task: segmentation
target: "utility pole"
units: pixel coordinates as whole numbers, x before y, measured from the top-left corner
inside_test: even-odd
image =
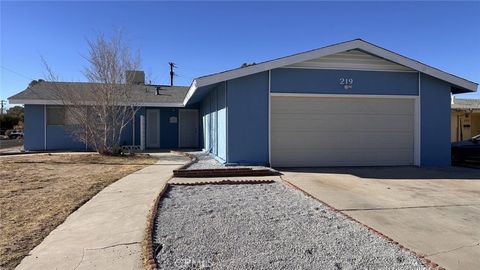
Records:
[[[176,68],[176,67],[175,63],[171,62],[169,62],[170,68],[170,86],[173,86],[173,78],[175,74],[173,69]]]
[[[0,103],[1,103],[0,114],[2,114],[3,116],[4,112],[4,107],[6,104],[6,100],[1,100]]]

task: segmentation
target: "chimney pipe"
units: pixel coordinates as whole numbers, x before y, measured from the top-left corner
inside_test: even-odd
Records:
[[[127,84],[145,84],[145,76],[144,71],[138,70],[127,70],[125,75]]]

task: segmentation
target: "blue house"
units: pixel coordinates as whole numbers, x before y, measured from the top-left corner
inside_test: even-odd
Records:
[[[125,134],[124,145],[138,145],[144,143],[146,148],[203,148],[224,164],[259,164],[280,167],[343,166],[391,166],[406,165],[429,166],[446,166],[450,164],[450,112],[451,94],[473,92],[477,91],[477,84],[364,41],[357,39],[309,51],[194,79],[190,87],[155,86],[142,84],[138,86],[141,110]],[[62,111],[57,101],[45,97],[52,82],[41,82],[9,98],[10,103],[25,104],[25,150],[47,150],[62,149],[81,150],[89,147],[73,141],[55,116]],[[88,83],[66,83],[79,88],[89,88]],[[140,126],[143,117],[146,123]],[[142,143],[142,133],[146,139]]]

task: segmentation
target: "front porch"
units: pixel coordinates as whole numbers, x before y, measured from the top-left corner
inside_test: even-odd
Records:
[[[132,145],[137,146],[143,151],[155,150],[178,149],[197,149],[201,147],[199,117],[199,110],[195,108],[147,107],[143,107],[138,112],[133,122],[132,135]]]

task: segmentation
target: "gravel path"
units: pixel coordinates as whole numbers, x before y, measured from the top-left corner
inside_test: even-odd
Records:
[[[160,269],[427,269],[418,261],[416,257],[368,231],[365,227],[347,219],[318,202],[299,192],[286,187],[279,183],[267,184],[217,185],[174,186],[166,193],[159,206],[154,241],[154,246],[160,244],[156,258]]]
[[[195,155],[198,159],[198,161],[185,168],[187,170],[208,169],[217,169],[221,168],[222,169],[249,168],[254,169],[252,170],[259,169],[267,169],[271,170],[271,168],[262,166],[226,166],[223,164],[219,162],[208,153],[203,151],[195,151],[193,152],[189,152],[190,154]]]
[[[206,152],[190,152],[190,154],[195,155],[198,159],[198,161],[190,165],[190,166],[186,168],[187,170],[200,169],[210,169],[221,168],[225,168],[225,166],[216,160]]]

